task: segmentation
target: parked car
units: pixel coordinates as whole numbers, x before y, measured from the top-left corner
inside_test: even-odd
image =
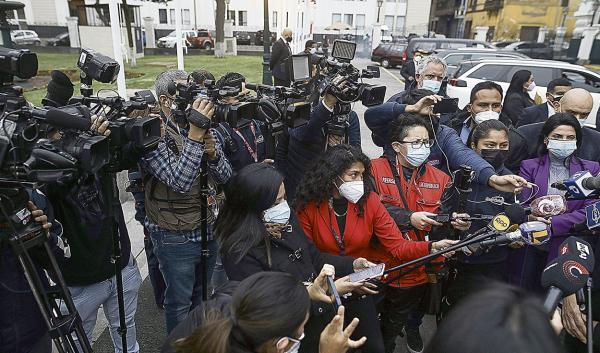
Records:
[[[394,67],[398,65],[402,65],[402,56],[406,48],[407,43],[380,43],[372,52],[371,60],[379,63],[385,68]]]
[[[465,61],[471,61],[486,58],[495,58],[499,59],[506,58],[529,59],[526,55],[516,52],[508,52],[491,49],[484,49],[458,48],[460,49],[437,50],[433,54],[444,59],[448,65],[447,74],[451,78],[460,64]]]
[[[508,88],[510,80],[516,71],[527,69],[532,72],[536,83],[536,89],[530,93],[533,99],[536,93],[545,101],[546,87],[551,80],[562,77],[572,82],[573,87],[580,87],[589,91],[593,95],[594,105],[589,117],[587,123],[595,126],[596,113],[600,103],[600,74],[581,66],[558,61],[527,59],[484,59],[462,63],[450,80],[446,91],[450,97],[459,98],[459,107],[463,108],[469,101],[472,88],[479,82],[490,80],[496,82],[502,86],[505,92]]]
[[[258,30],[255,35],[255,45],[263,45],[263,30]],[[275,32],[271,31],[270,30],[271,40],[270,42],[273,43],[277,40],[277,35]]]
[[[47,45],[50,46],[70,46],[70,39],[69,34],[70,33],[66,32],[58,35],[48,40]]]
[[[177,32],[173,31],[166,36],[159,38],[157,42],[157,47],[162,48],[175,48],[177,42],[176,33]],[[182,34],[181,41],[185,38],[192,37],[196,36],[196,31],[192,30],[182,30]]]
[[[510,51],[515,51],[526,55],[532,58],[541,59],[545,59],[549,60],[553,59],[553,48],[548,46],[543,43],[521,41],[507,45],[503,50]]]
[[[237,44],[242,45],[252,45],[254,42],[254,34],[250,32],[240,31],[236,31],[238,32],[234,32],[234,35],[237,39]]]
[[[36,32],[31,30],[14,30],[10,32],[12,42],[18,45],[34,45],[38,46],[41,45],[41,41],[38,36]]]
[[[187,38],[188,41],[193,48],[202,48],[208,50],[212,49],[214,46],[214,41],[209,31],[205,29],[201,29],[197,31],[192,31],[193,33],[192,35],[188,35]]]
[[[496,42],[492,42],[493,45],[497,48],[504,48],[508,45],[515,43],[515,41],[500,41]]]
[[[414,38],[409,41],[408,45],[403,54],[403,63],[412,59],[414,52],[418,49],[423,49],[432,52],[439,49],[477,48],[483,48],[496,49],[490,43],[467,39],[441,38]]]

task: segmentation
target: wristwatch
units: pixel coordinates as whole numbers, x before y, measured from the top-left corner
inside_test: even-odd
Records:
[[[211,125],[211,120],[207,117],[201,113],[194,109],[192,109],[188,112],[187,117],[187,119],[189,123],[199,128],[204,129],[209,129]]]

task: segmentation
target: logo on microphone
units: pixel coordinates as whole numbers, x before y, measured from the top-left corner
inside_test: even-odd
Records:
[[[589,247],[585,244],[578,242],[576,242],[577,249],[579,252],[579,257],[583,259],[588,259],[590,252]]]
[[[510,226],[510,219],[505,215],[500,214],[500,215],[495,216],[492,220],[492,225],[494,229],[494,230],[502,232],[506,231]]]
[[[563,263],[563,272],[566,278],[573,283],[583,284],[587,281],[587,277],[589,273],[585,267],[579,263],[572,260],[568,260]]]
[[[540,231],[532,232],[532,244],[534,245],[538,245],[543,244],[549,240],[549,234],[548,229]]]

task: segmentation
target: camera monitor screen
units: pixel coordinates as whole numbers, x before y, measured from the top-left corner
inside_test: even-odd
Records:
[[[309,56],[304,54],[299,55],[292,55],[292,81],[296,82],[301,81],[309,80],[311,77],[310,65],[309,60]]]
[[[342,61],[350,61],[354,58],[356,49],[356,43],[348,41],[342,40],[335,40],[333,46],[332,57]]]

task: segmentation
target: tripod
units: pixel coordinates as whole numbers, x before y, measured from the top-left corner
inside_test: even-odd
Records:
[[[23,214],[24,207],[16,204],[15,200],[21,201],[28,200],[29,196],[22,183],[2,180],[0,184],[0,209],[2,218],[8,223],[11,232],[6,239],[22,268],[49,332],[50,336],[59,352],[76,353],[80,351],[72,335],[74,333],[80,343],[82,352],[87,353],[92,352],[91,346],[84,331],[81,319],[76,309],[52,251],[45,231],[31,220],[21,229],[22,223],[17,223],[13,221]],[[31,251],[41,250],[48,261],[47,271],[56,283],[47,290],[34,262]],[[56,301],[64,301],[67,313],[63,315]]]

